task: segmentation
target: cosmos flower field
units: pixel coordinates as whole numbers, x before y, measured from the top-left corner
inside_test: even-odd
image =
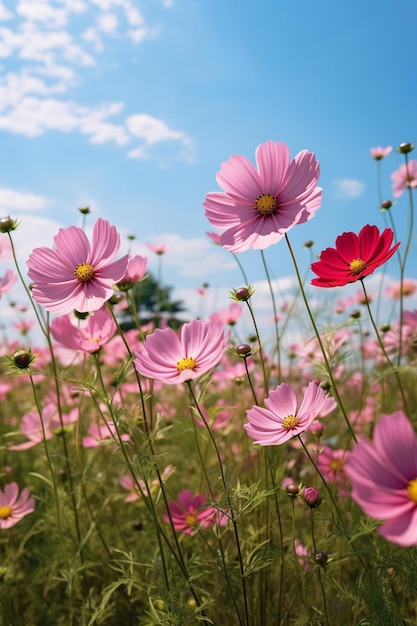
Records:
[[[321,205],[320,166],[313,152],[303,150],[292,158],[289,146],[272,140],[258,146],[254,159],[237,154],[219,166],[217,191],[208,192],[203,204],[212,240],[238,259],[240,252],[280,245],[291,257],[298,286],[290,301],[281,302],[271,283],[271,305],[275,313],[268,336],[254,314],[257,292],[251,283],[231,287],[230,300],[206,317],[189,319],[175,328],[163,314],[141,320],[134,291],[147,277],[147,258],[121,254],[118,226],[98,217],[87,231],[78,225],[60,229],[50,247],[34,247],[23,268],[18,265],[13,233],[20,225],[9,215],[0,220],[0,236],[10,243],[14,260],[0,280],[1,303],[13,302],[13,290],[19,281],[26,294],[20,340],[4,342],[1,368],[0,623],[15,626],[213,625],[217,626],[352,625],[394,626],[417,623],[417,312],[406,301],[416,292],[414,208],[417,168],[411,144],[370,149],[377,169],[383,160],[392,159],[392,199],[380,198],[380,224],[364,223],[359,232],[344,232],[313,256],[308,277],[303,279],[291,243],[291,229],[314,218]],[[388,260],[399,278],[371,297],[366,284],[372,275],[383,273]],[[409,215],[409,231],[397,233],[396,211],[400,209]],[[244,310],[252,322],[252,332],[243,339],[239,327]],[[339,295],[355,282],[357,296],[335,300],[334,288]],[[34,324],[44,341],[30,344]],[[152,250],[163,261],[164,244]],[[123,331],[121,321],[128,316],[132,324]],[[379,310],[382,296],[391,304]],[[326,301],[326,325],[320,322]]]

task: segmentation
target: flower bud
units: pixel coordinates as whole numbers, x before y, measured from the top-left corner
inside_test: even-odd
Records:
[[[313,247],[314,243],[314,241],[312,240],[308,240],[302,245],[306,248],[309,248]]]
[[[74,311],[73,312],[75,317],[80,320],[84,320],[88,318],[90,314],[89,312],[80,312],[74,309]]]
[[[304,501],[310,508],[314,508],[318,507],[321,503],[321,498],[319,490],[315,487],[304,487],[302,491],[302,497]]]
[[[81,214],[86,215],[90,213],[90,208],[87,206],[81,206],[83,207],[79,207],[79,209],[78,209]]]
[[[254,291],[250,284],[249,286],[244,286],[237,289],[232,290],[231,295],[231,299],[235,300],[236,301],[246,301],[250,299],[254,292]]]
[[[295,483],[289,483],[285,488],[286,492],[289,497],[294,498],[298,497],[300,494],[300,486]]]
[[[323,432],[323,424],[320,420],[316,419],[310,424],[309,429],[315,436],[319,438],[322,436]]]
[[[410,152],[414,149],[414,145],[408,142],[402,142],[398,148],[397,147],[397,152],[404,154],[406,154]]]
[[[36,359],[38,355],[32,353],[31,349],[19,348],[21,349],[16,350],[12,356],[6,355],[5,359],[10,371],[15,372],[22,370],[29,370],[30,366]]]
[[[386,200],[382,202],[380,208],[385,211],[385,210],[389,210],[393,205],[393,202],[390,200]]]
[[[322,552],[317,552],[315,555],[315,560],[316,564],[320,566],[324,566],[327,564],[328,560],[328,556],[326,553]]]
[[[0,232],[5,233],[11,232],[17,228],[20,222],[18,220],[14,220],[9,216],[5,217],[0,219]]]
[[[238,356],[245,357],[249,356],[252,354],[252,350],[250,345],[248,344],[241,344],[236,347],[236,352]]]

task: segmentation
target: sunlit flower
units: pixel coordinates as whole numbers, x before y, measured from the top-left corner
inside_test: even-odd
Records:
[[[129,259],[129,254],[118,260],[113,260],[120,248],[120,236],[115,227],[100,217],[93,226],[91,245],[83,229],[73,226],[60,230],[54,239],[55,249],[45,247],[35,248],[27,261],[28,275],[34,284],[32,294],[35,301],[52,313],[67,314],[74,310],[81,312],[90,312],[98,309],[113,296],[113,285],[122,279],[125,275]]]
[[[223,323],[195,319],[183,325],[179,333],[170,328],[158,329],[146,337],[143,350],[137,353],[134,362],[135,367],[140,374],[149,378],[156,379],[169,384],[175,384],[198,378],[203,374],[215,367],[222,357],[226,342]]]
[[[204,204],[206,216],[212,225],[224,231],[220,236],[220,244],[235,254],[250,249],[264,249],[280,240],[289,229],[312,218],[321,204],[322,190],[317,186],[320,172],[319,164],[314,154],[306,150],[299,152],[291,162],[290,149],[282,142],[269,141],[259,145],[256,151],[256,168],[245,156],[235,155],[222,164],[216,179],[223,192],[212,192],[207,194]]]
[[[284,382],[271,392],[264,403],[266,408],[255,406],[247,411],[248,423],[244,424],[247,433],[256,443],[264,446],[281,444],[305,431],[316,417],[320,414],[327,401],[327,395],[323,389],[314,382],[310,382],[304,393],[301,402],[297,401],[297,396],[293,388]]]
[[[70,316],[62,316],[54,319],[51,323],[50,327],[51,333],[55,340],[67,348],[82,352],[95,353],[112,338],[116,330],[116,324],[111,314],[106,307],[102,308],[94,312],[85,320],[78,320],[76,327],[72,322]]]
[[[380,234],[377,226],[365,225],[357,235],[352,232],[345,232],[336,239],[336,248],[326,248],[320,255],[320,260],[311,265],[311,269],[319,277],[312,280],[310,284],[321,287],[330,287],[343,286],[364,278],[372,273],[392,256],[399,246],[400,242],[391,247],[394,235],[391,229],[387,228]]]
[[[407,165],[403,164],[396,170],[391,174],[393,196],[396,198],[402,195],[406,188],[417,188],[417,160],[410,160]]]
[[[213,507],[206,507],[206,496],[203,494],[194,495],[190,490],[184,490],[177,495],[177,501],[170,501],[168,504],[170,513],[175,530],[183,532],[186,534],[193,535],[197,532],[199,528],[206,528],[215,524],[226,525],[228,521],[226,514]],[[169,516],[166,510],[163,515],[164,521],[169,522]]]
[[[0,490],[0,529],[8,529],[16,524],[25,516],[33,512],[35,507],[35,503],[34,498],[29,497],[29,489],[24,487],[19,496],[19,485],[15,482],[6,484],[3,491]]]
[[[392,152],[392,146],[388,146],[386,147],[379,147],[371,148],[370,151],[371,156],[376,160],[380,160]]]
[[[373,442],[362,440],[354,447],[345,463],[345,470],[352,483],[352,496],[366,514],[376,519],[386,521],[379,528],[378,532],[387,540],[406,547],[417,544],[417,438],[412,425],[402,411],[397,411],[389,415],[382,415],[374,429]]]

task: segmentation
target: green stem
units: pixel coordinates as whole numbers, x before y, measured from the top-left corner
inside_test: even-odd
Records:
[[[392,369],[396,378],[397,382],[401,395],[405,411],[408,415],[407,403],[403,386],[398,372],[390,358],[386,350],[380,335],[373,316],[371,310],[367,293],[363,279],[360,279],[364,293],[367,308],[371,323],[375,332],[377,339],[379,345],[383,354],[386,359],[388,364]]]
[[[294,253],[290,244],[287,233],[285,236],[296,273],[301,295],[303,300],[311,323],[321,351],[332,386],[335,395],[340,409],[351,436],[355,443],[357,442],[356,435],[349,420],[337,387],[333,372],[319,332],[312,312],[306,295]]]

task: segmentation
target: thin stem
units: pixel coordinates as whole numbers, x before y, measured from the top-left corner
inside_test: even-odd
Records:
[[[312,312],[305,292],[294,253],[290,244],[287,233],[285,236],[296,273],[301,295],[303,300],[309,317],[323,357],[328,375],[330,379],[334,393],[346,424],[353,440],[356,444],[357,440],[356,435],[349,420],[339,393],[330,363],[326,352]]]
[[[403,386],[398,372],[390,358],[386,350],[377,327],[371,310],[367,293],[363,279],[360,279],[364,293],[366,305],[370,319],[372,325],[376,335],[378,343],[385,358],[386,358],[388,365],[392,368],[397,381],[398,386],[402,397],[404,408],[407,414],[407,403]]]
[[[255,316],[249,300],[246,300],[246,303],[251,316],[259,348],[260,358],[263,377],[264,383],[265,393],[267,393],[269,385],[264,358],[262,344]]]
[[[278,316],[275,299],[274,293],[272,288],[272,284],[268,268],[263,250],[261,250],[261,256],[270,292],[273,310],[274,320],[274,325],[276,341],[277,358],[278,366],[278,381],[281,382],[281,355],[280,338],[278,326]]]
[[[322,597],[326,622],[327,625],[329,626],[330,622],[328,612],[328,610],[324,585],[322,578],[322,572],[319,566],[317,572],[318,574]],[[316,545],[314,529],[313,509],[310,509],[311,534],[315,554],[317,553],[317,549]]]
[[[249,615],[247,591],[245,574],[237,524],[233,507],[228,491],[224,471],[220,453],[216,442],[210,427],[200,407],[194,392],[190,381],[186,381],[191,397],[200,417],[203,421],[213,446],[217,458],[222,484],[229,508],[230,518],[232,522],[235,538],[238,557],[244,602],[245,618],[245,622],[246,626],[249,626]]]

